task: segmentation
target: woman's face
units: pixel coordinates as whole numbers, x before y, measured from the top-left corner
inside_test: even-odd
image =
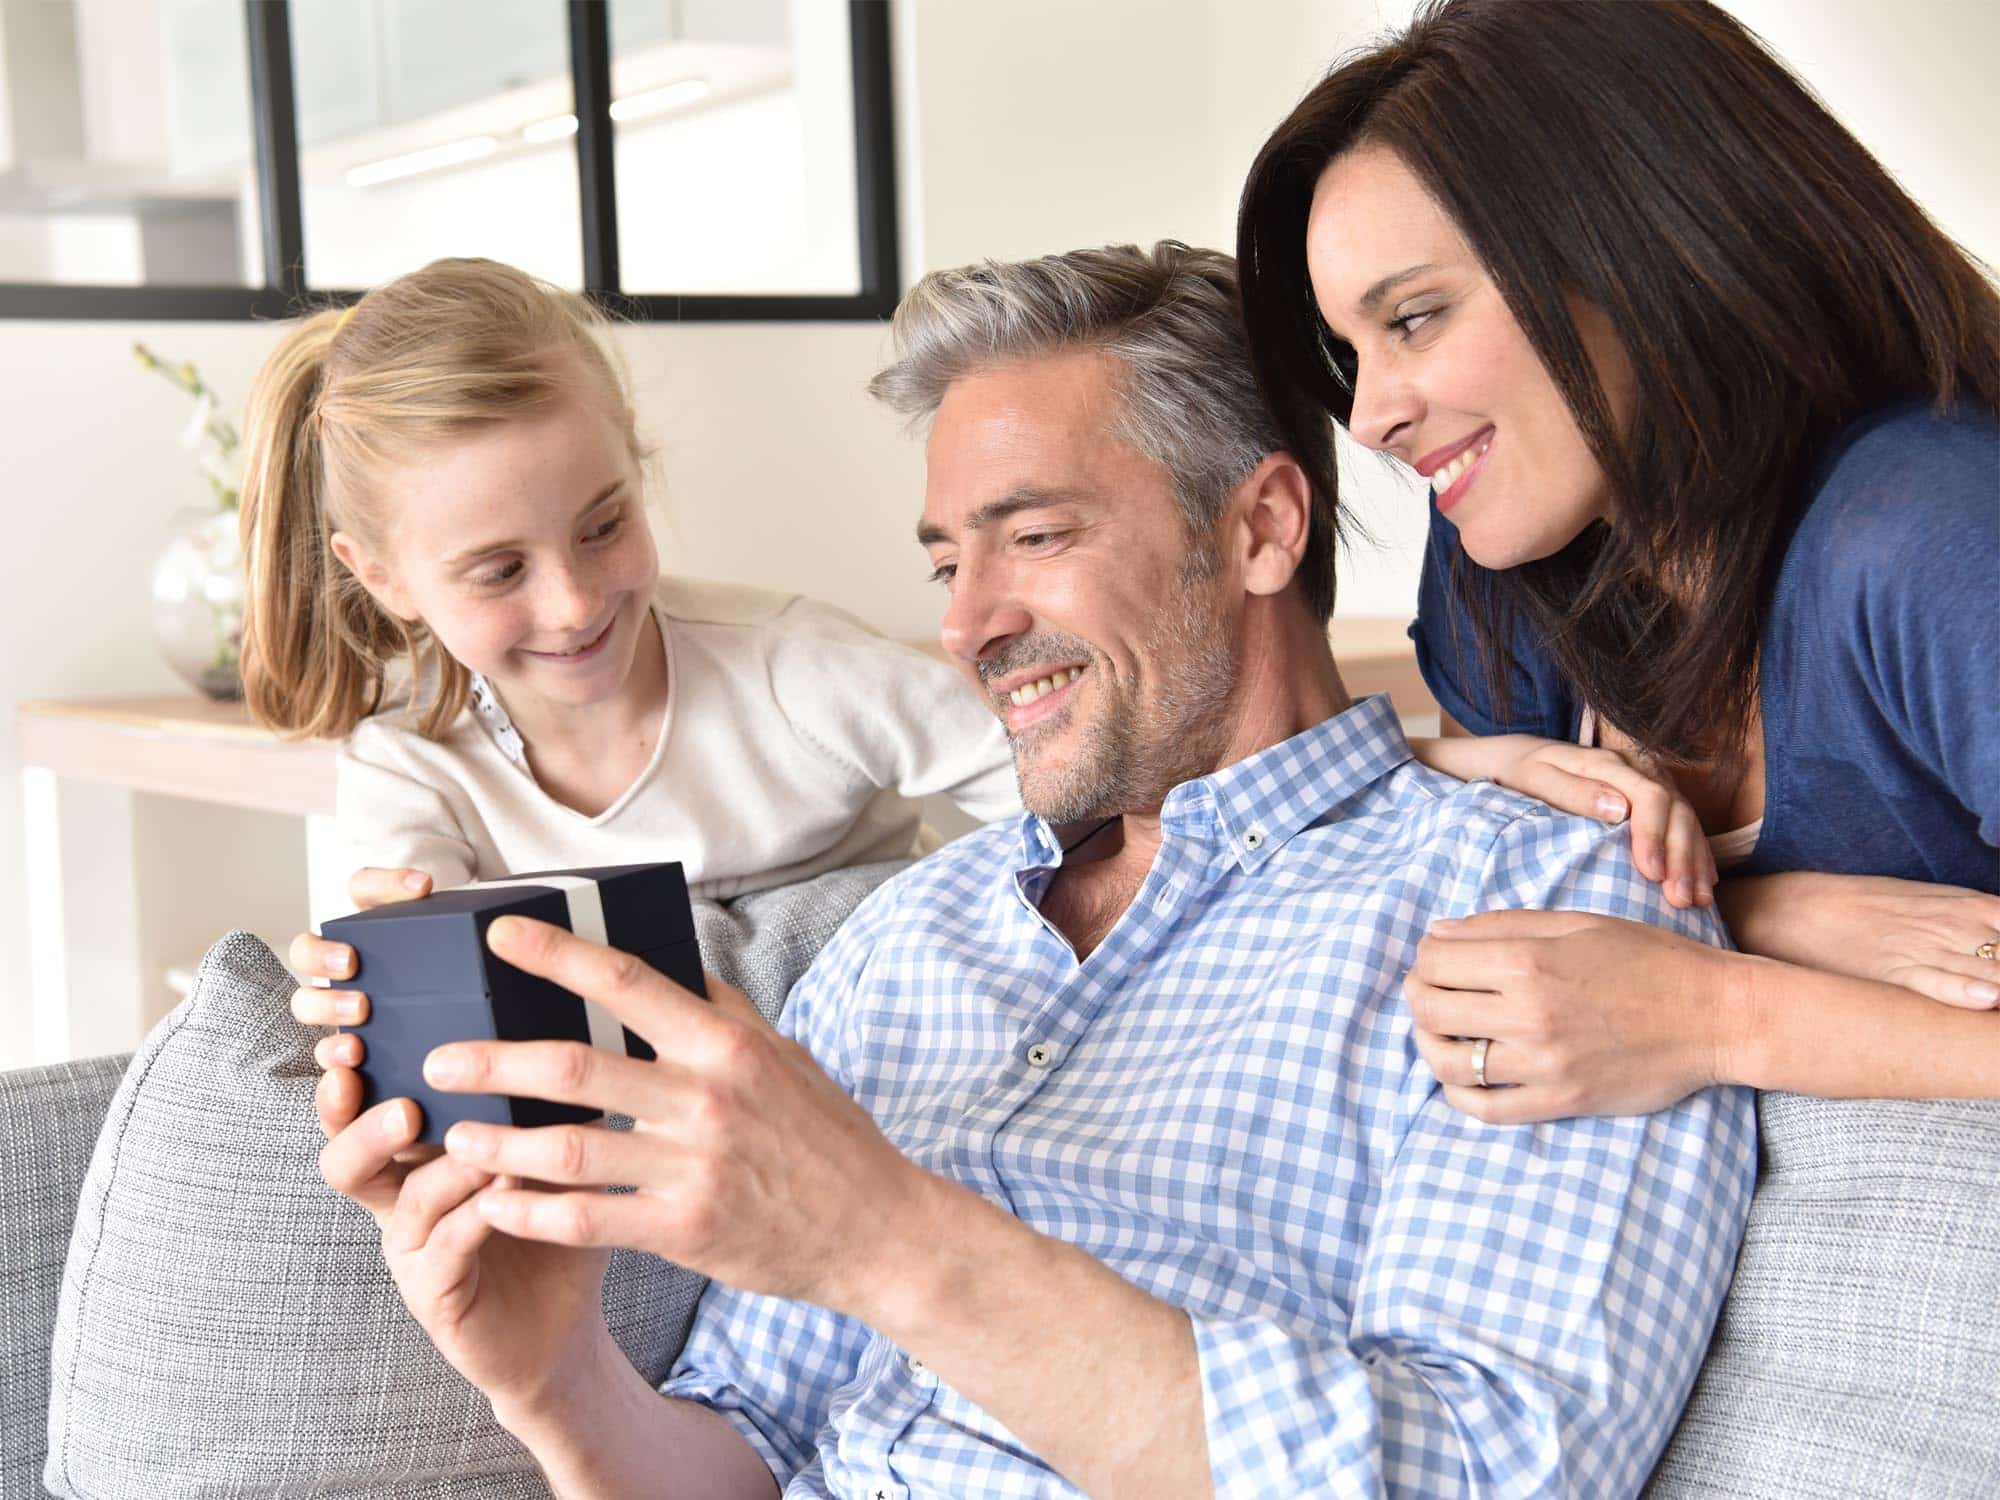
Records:
[[[1354,349],[1358,369],[1350,428],[1353,437],[1408,464],[1430,483],[1473,561],[1495,570],[1553,555],[1608,510],[1607,481],[1554,382],[1463,235],[1396,154],[1382,146],[1361,146],[1331,161],[1317,183],[1307,228],[1307,258],[1315,299],[1330,330]],[[1598,309],[1571,297],[1570,308],[1617,422],[1622,427],[1632,403],[1629,366]]]

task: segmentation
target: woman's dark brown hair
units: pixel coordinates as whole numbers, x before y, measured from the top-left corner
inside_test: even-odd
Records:
[[[1593,525],[1557,555],[1491,575],[1468,565],[1456,582],[1476,622],[1497,717],[1507,715],[1505,642],[1516,614],[1543,643],[1574,691],[1642,746],[1672,762],[1735,761],[1755,699],[1758,632],[1776,559],[1796,522],[1814,464],[1843,423],[1899,396],[2000,407],[2000,301],[1988,276],[1745,27],[1705,0],[1431,0],[1406,31],[1336,65],[1264,144],[1244,189],[1237,236],[1246,322],[1257,373],[1286,438],[1310,448],[1351,412],[1355,356],[1318,315],[1306,266],[1306,222],[1317,180],[1332,159],[1364,143],[1393,149],[1458,225],[1558,387],[1609,482],[1611,526]],[[1569,292],[1603,310],[1634,371],[1634,410],[1621,436],[1564,300]]]

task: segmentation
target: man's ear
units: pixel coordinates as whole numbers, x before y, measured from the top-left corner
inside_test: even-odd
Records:
[[[1242,516],[1242,562],[1245,591],[1253,594],[1276,595],[1293,581],[1309,540],[1312,503],[1311,488],[1302,468],[1289,453],[1278,451],[1267,456],[1232,492],[1228,505]]]
[[[335,531],[328,540],[339,563],[356,578],[383,609],[398,619],[414,623],[420,616],[386,564],[350,533]]]

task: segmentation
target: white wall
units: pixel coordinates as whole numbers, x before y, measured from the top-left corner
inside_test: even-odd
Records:
[[[897,0],[895,15],[906,274],[983,255],[1022,256],[1089,243],[1174,237],[1226,247],[1232,243],[1235,190],[1258,144],[1335,54],[1409,8],[1370,0]],[[646,424],[665,449],[668,566],[811,591],[905,636],[931,629],[938,604],[909,535],[920,498],[921,456],[861,393],[884,347],[875,325],[699,325],[640,329],[624,335]],[[240,399],[273,336],[268,326],[0,324],[0,431],[7,456],[6,541],[0,564],[0,705],[36,696],[165,690],[173,681],[149,644],[146,573],[173,509],[201,498],[196,476],[174,440],[187,412],[175,391],[131,362],[134,337],[198,363],[215,387]],[[1767,35],[1952,231],[1990,262],[2000,256],[1994,109],[1978,59],[1987,51],[1985,8],[1971,0],[1904,0],[1889,19],[1869,0],[1732,0],[1731,8]],[[303,902],[297,833],[281,821],[166,809],[149,819],[155,866],[178,886],[158,941],[187,943],[234,920],[281,944]],[[1421,500],[1361,465],[1350,490],[1386,546],[1344,561],[1342,610],[1378,614],[1410,608],[1421,535]],[[12,722],[0,728],[0,952],[0,1068],[28,1055],[22,825]]]

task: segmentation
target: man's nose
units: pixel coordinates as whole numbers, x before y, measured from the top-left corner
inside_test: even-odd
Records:
[[[1414,437],[1422,401],[1414,382],[1393,358],[1370,360],[1357,366],[1349,427],[1350,434],[1365,446],[1378,451],[1394,451]]]
[[[1029,629],[1033,616],[989,570],[969,568],[961,561],[952,584],[949,601],[940,626],[941,643],[949,655],[968,664],[974,664],[999,642]]]

